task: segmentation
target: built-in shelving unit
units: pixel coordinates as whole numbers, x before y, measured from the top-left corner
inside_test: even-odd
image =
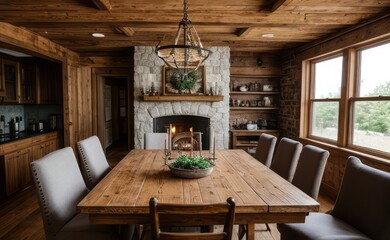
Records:
[[[231,52],[230,83],[230,97],[229,101],[230,109],[230,127],[231,139],[230,144],[231,148],[238,148],[243,149],[254,155],[261,133],[266,133],[279,136],[278,123],[280,84],[281,73],[279,60],[278,56],[272,55],[265,55],[251,54],[240,52]],[[247,123],[257,124],[257,130],[247,130]],[[258,65],[258,58],[262,58],[262,64]]]

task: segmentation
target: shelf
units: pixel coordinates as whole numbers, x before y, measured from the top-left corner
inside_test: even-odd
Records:
[[[280,130],[272,129],[264,129],[262,130],[230,130],[230,132],[235,133],[251,133],[255,134],[264,133],[278,133],[279,131]]]
[[[223,101],[224,96],[215,96],[195,95],[166,95],[160,96],[162,95],[156,96],[152,96],[144,95],[140,97],[143,101],[156,102],[167,102],[184,101],[188,101],[207,102],[214,102]]]
[[[279,107],[230,107],[230,110],[260,110],[264,111],[273,110],[279,110]]]
[[[252,75],[236,74],[231,74],[230,77],[234,77],[247,78],[279,78],[282,76],[280,75]]]
[[[236,91],[232,91],[231,90],[230,95],[276,95],[280,93],[278,92],[263,92],[265,91],[257,92],[246,92]]]

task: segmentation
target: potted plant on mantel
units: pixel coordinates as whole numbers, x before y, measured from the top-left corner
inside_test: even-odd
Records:
[[[170,169],[173,175],[184,178],[200,178],[205,177],[211,174],[215,165],[216,164],[201,156],[189,156],[182,154],[177,157],[177,158],[175,162],[168,164],[168,166]]]

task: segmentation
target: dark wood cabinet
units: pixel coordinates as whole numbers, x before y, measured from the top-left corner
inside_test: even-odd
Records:
[[[34,64],[21,64],[20,67],[20,96],[19,103],[35,103],[36,101],[36,65]]]
[[[265,133],[279,137],[280,131],[276,130],[231,130],[231,141],[232,145],[231,148],[236,149],[242,149],[253,155],[255,154],[258,143],[259,138],[261,134]]]
[[[62,72],[61,65],[57,63],[46,61],[39,61],[38,63],[37,74],[38,78],[37,83],[37,104],[62,104]]]
[[[59,132],[56,131],[12,142],[0,145],[0,184],[1,194],[7,197],[33,184],[30,168],[30,162],[41,158],[47,154],[58,149],[62,146],[61,136]]]
[[[0,62],[2,62],[2,73],[3,89],[5,92],[2,102],[7,103],[18,103],[19,101],[19,63],[12,61],[4,59]]]

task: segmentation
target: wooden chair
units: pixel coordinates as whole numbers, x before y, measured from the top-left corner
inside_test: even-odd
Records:
[[[152,239],[155,240],[191,240],[195,239],[214,240],[230,240],[232,236],[233,227],[235,215],[235,200],[231,197],[227,199],[227,203],[220,203],[204,205],[192,205],[170,204],[158,203],[157,198],[151,198],[149,203],[152,233]],[[214,215],[224,215],[224,227],[223,232],[217,233],[210,232],[208,233],[191,233],[165,232],[160,230],[160,224],[165,224],[160,221],[160,215],[170,215],[168,214],[178,215],[182,214],[197,215],[210,215],[211,218]]]
[[[255,158],[268,167],[270,167],[272,160],[273,155],[277,139],[278,138],[272,135],[263,133],[262,135],[261,133],[259,140],[255,155]]]
[[[165,148],[165,144],[168,144],[168,134],[166,133],[145,133],[144,138],[144,149],[163,149]]]
[[[302,148],[302,144],[297,141],[287,138],[282,138],[279,144],[274,157],[271,164],[270,169],[274,171],[282,177],[288,181],[291,182],[293,178]]]
[[[305,240],[310,239],[316,240],[323,239],[390,239],[390,219],[389,215],[390,211],[390,173],[370,167],[364,164],[356,157],[349,157],[338,196],[333,210],[330,214],[324,213],[311,213],[305,218],[305,223],[289,224],[278,224],[277,227],[281,235],[281,240],[292,239],[301,239]]]
[[[310,145],[303,146],[303,148],[299,158],[297,167],[293,178],[292,183],[294,185],[311,197],[316,200],[317,200],[318,195],[322,177],[324,172],[326,163],[329,156],[329,152],[321,148]]]
[[[109,240],[118,239],[131,239],[134,229],[134,225],[128,226],[93,224],[89,223],[89,216],[85,214],[78,214],[76,211],[76,206],[86,195],[88,191],[83,179],[72,148],[67,147],[51,153],[38,160],[31,163],[31,168],[32,174],[37,190],[38,198],[43,221],[46,239],[70,239],[74,240],[83,239],[105,239]]]
[[[91,190],[111,169],[108,163],[103,149],[99,139],[97,136],[92,136],[90,137],[78,142],[77,144],[81,159],[81,167],[82,171],[87,187]]]

